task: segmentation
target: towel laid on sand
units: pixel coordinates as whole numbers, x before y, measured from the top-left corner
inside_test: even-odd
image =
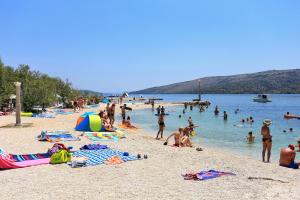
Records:
[[[107,149],[95,150],[82,150],[74,152],[72,156],[75,157],[83,157],[87,158],[86,163],[87,166],[91,166],[98,165],[102,164],[110,158],[116,156],[120,157],[124,162],[130,161],[137,160],[137,157],[132,155],[124,156],[125,155],[124,152],[119,151],[108,148]]]
[[[74,136],[71,134],[70,133],[61,131],[51,132],[42,131],[40,135],[37,136],[37,139],[40,141],[56,142],[63,141],[76,141],[80,140],[79,138]]]
[[[181,176],[183,176],[185,180],[206,180],[215,178],[226,175],[235,175],[234,173],[228,172],[222,172],[214,170],[211,170],[207,171],[201,171],[198,173],[187,173],[183,175]]]
[[[117,142],[120,138],[124,138],[124,134],[120,131],[116,131],[118,132],[86,132],[84,133],[85,137],[89,139],[89,140],[96,141],[113,141]]]
[[[0,169],[11,169],[28,167],[32,166],[45,164],[49,164],[50,160],[50,155],[46,153],[47,154],[32,154],[20,155],[10,154],[1,149],[0,150]]]

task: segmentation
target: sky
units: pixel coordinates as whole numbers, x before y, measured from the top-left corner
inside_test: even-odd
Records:
[[[69,79],[77,89],[89,89],[101,92],[114,92],[131,91],[209,76],[241,74],[274,69],[287,69],[300,68],[300,0],[294,0],[188,0],[79,0],[0,0],[0,57],[5,64],[16,67],[20,64],[28,64],[32,69],[65,79]]]

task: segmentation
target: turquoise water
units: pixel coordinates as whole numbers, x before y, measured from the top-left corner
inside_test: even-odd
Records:
[[[182,114],[183,106],[166,108],[166,111],[171,114],[165,118],[166,126],[165,137],[175,130],[181,127],[187,126],[188,117],[191,116],[195,125],[201,126],[196,129],[198,135],[193,138],[193,142],[198,145],[211,146],[251,156],[261,160],[261,139],[260,130],[262,125],[262,121],[267,118],[274,122],[270,127],[273,138],[272,158],[273,162],[277,162],[280,148],[287,146],[289,144],[295,144],[300,135],[300,120],[295,119],[287,120],[283,118],[284,113],[289,112],[300,115],[300,95],[271,95],[272,103],[257,103],[252,101],[253,95],[202,95],[202,100],[209,100],[212,104],[205,112],[199,113],[199,107],[194,107],[193,112],[187,109],[186,114]],[[133,123],[138,123],[145,129],[155,137],[157,130],[157,120],[150,108],[143,110],[136,110],[130,113]],[[197,97],[196,95],[141,95],[144,97],[159,97],[168,102],[189,101]],[[256,122],[251,125],[246,123],[244,127],[237,127],[233,125],[240,124],[241,118],[245,119],[252,116]],[[256,136],[256,140],[254,144],[248,144],[245,139],[249,131],[253,131],[254,135]],[[217,118],[213,112],[216,105],[219,107],[220,113]],[[228,114],[228,121],[224,122],[222,116],[225,109]],[[289,132],[284,133],[283,130],[288,130],[291,126],[294,130],[293,134]],[[233,112],[239,107],[240,111],[237,115]],[[183,118],[178,118],[180,113]],[[297,157],[300,158],[299,154]]]

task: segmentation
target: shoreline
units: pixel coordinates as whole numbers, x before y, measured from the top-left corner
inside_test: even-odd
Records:
[[[192,148],[176,148],[163,145],[163,141],[157,141],[150,133],[140,128],[138,132],[126,131],[127,138],[122,139],[118,142],[100,142],[106,144],[115,149],[128,152],[134,155],[139,154],[147,154],[149,158],[125,163],[116,166],[102,165],[74,169],[64,164],[60,165],[44,165],[20,169],[0,171],[1,176],[0,185],[2,190],[1,199],[59,199],[169,199],[278,199],[295,198],[300,195],[299,187],[300,181],[299,171],[285,168],[278,166],[277,162],[268,164],[246,156],[238,155],[219,149],[203,146],[204,151],[199,152]],[[34,137],[42,130],[68,130],[77,137],[81,132],[73,131],[77,119],[82,113],[96,109],[87,109],[82,112],[71,115],[59,115],[53,119],[22,118],[23,122],[34,122],[33,127],[19,129],[15,128],[0,128],[0,147],[11,153],[36,153],[47,150],[54,143],[38,142]],[[237,176],[221,177],[217,179],[196,182],[183,180],[181,173],[204,170],[211,169],[232,172]],[[63,142],[69,146],[73,146],[75,150],[85,144],[94,143],[83,137],[81,141]],[[0,117],[0,125],[14,122],[14,116]],[[133,109],[141,109],[152,106],[133,105]],[[265,180],[261,178],[270,178],[274,180]],[[255,177],[260,179],[249,179],[249,177]],[[118,107],[116,114],[121,113]],[[104,104],[97,108],[97,112]],[[279,181],[290,182],[287,184]],[[117,119],[116,124],[121,123]]]

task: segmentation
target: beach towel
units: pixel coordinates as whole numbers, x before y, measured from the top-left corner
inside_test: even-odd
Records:
[[[78,141],[81,139],[77,137],[76,137],[71,134],[70,133],[61,131],[51,132],[42,131],[40,135],[37,136],[37,139],[40,141],[56,142],[65,141]]]
[[[69,111],[61,109],[57,109],[53,110],[56,114],[61,115],[70,115],[75,113],[73,111]]]
[[[98,141],[112,141],[117,142],[120,138],[124,138],[126,136],[120,131],[116,131],[118,132],[86,132],[84,133],[85,137],[89,139],[90,140],[97,142]]]
[[[43,113],[39,114],[33,114],[32,117],[37,118],[54,118],[56,117],[52,114],[46,113]]]
[[[185,180],[206,180],[215,178],[226,175],[235,175],[234,173],[228,172],[222,172],[214,170],[211,170],[207,171],[201,171],[198,173],[187,173],[183,175],[181,176],[183,176]]]
[[[40,154],[32,154],[20,155],[10,154],[6,152],[2,149],[0,149],[0,169],[10,169],[21,168],[39,165],[45,164],[49,164],[50,160],[50,155],[46,153]]]
[[[72,156],[75,157],[83,157],[87,158],[86,163],[87,166],[91,166],[98,165],[102,164],[110,158],[115,156],[119,156],[122,161],[125,162],[130,161],[137,160],[137,157],[135,156],[130,155],[123,152],[107,148],[108,149],[94,150],[81,150],[74,152]]]
[[[87,144],[89,145],[85,145],[79,149],[82,150],[97,150],[102,149],[106,149],[109,147],[107,145],[93,144]]]

